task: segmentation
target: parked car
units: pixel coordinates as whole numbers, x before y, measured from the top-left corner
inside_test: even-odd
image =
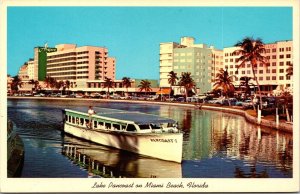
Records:
[[[249,100],[245,100],[242,104],[242,107],[246,109],[248,108],[252,108],[253,106],[252,100],[251,99],[247,99]]]

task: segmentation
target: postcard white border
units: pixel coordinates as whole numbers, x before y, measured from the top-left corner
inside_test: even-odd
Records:
[[[0,19],[1,27],[0,67],[1,95],[0,93],[1,102],[0,117],[2,125],[0,139],[1,137],[1,160],[0,171],[1,175],[0,192],[125,192],[184,192],[222,192],[226,191],[237,192],[292,192],[299,191],[299,97],[299,8],[299,1],[295,0],[278,0],[273,1],[249,0],[243,1],[225,0],[221,1],[215,0],[207,1],[201,0],[193,1],[145,0],[106,0],[102,1],[98,0],[79,1],[67,0],[10,0],[6,1],[1,1]],[[7,169],[6,154],[6,141],[7,103],[6,91],[7,57],[7,20],[7,6],[180,6],[216,6],[220,7],[233,6],[284,6],[293,7],[293,35],[294,65],[294,74],[295,78],[294,99],[294,118],[297,118],[294,123],[293,146],[293,178],[269,178],[261,179],[215,178],[201,178],[193,179],[189,178],[175,179],[143,179],[137,178],[133,179],[129,178],[123,179],[107,179],[53,178],[6,178]],[[179,189],[157,188],[111,189],[112,188],[98,189],[92,188],[95,182],[108,184],[113,181],[115,184],[126,183],[132,183],[145,185],[146,182],[161,183],[167,184],[168,182],[177,183],[181,182],[185,185],[189,182],[193,182],[201,184],[205,182],[209,188],[201,189]]]

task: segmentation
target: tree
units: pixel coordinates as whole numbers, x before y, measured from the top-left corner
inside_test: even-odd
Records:
[[[191,76],[191,73],[189,72],[183,72],[181,75],[179,82],[179,85],[185,88],[185,101],[187,101],[188,93],[191,89],[195,88],[196,85],[194,81]]]
[[[251,83],[250,84],[250,80],[252,80],[252,77],[250,77],[244,76],[240,78],[240,83],[239,87],[241,88],[241,87],[245,88],[244,94],[245,92],[246,96],[249,95],[250,97],[251,93],[251,90],[250,85],[254,85]]]
[[[258,88],[258,92],[260,97],[260,109],[262,109],[262,97],[259,83],[257,78],[255,74],[255,70],[257,69],[258,64],[265,64],[266,58],[261,54],[265,53],[264,43],[263,42],[260,38],[254,39],[250,37],[247,37],[240,41],[234,45],[241,48],[235,51],[234,50],[234,54],[239,55],[238,62],[241,62],[238,66],[239,69],[241,66],[245,66],[248,63],[250,63],[252,68],[253,78],[256,82]]]
[[[280,98],[283,105],[283,110],[285,110],[288,123],[289,121],[290,123],[290,117],[288,108],[290,103],[291,105],[293,101],[293,97],[290,93],[290,92],[285,90],[285,91],[282,92],[279,98]]]
[[[105,77],[104,87],[106,88],[107,86],[107,98],[109,98],[110,91],[109,90],[109,89],[114,87],[114,84],[111,78],[109,78]]]
[[[216,77],[215,82],[213,86],[213,90],[221,89],[223,94],[225,94],[225,98],[226,98],[230,106],[230,101],[228,99],[229,94],[234,92],[234,86],[232,82],[233,82],[233,77],[236,77],[233,75],[230,76],[228,73],[227,69],[226,67],[225,71],[221,68],[217,74],[216,73]]]
[[[64,86],[64,83],[61,79],[60,81],[56,81],[55,84],[55,88],[59,90],[60,90],[60,88]],[[61,94],[63,91],[62,89],[62,91]]]
[[[64,83],[64,89],[67,89],[69,91],[70,85],[70,81],[68,80],[67,79]],[[69,94],[69,92],[67,93]]]
[[[50,87],[52,91],[54,87],[55,89],[57,85],[57,82],[55,78],[48,76],[45,78],[46,87],[49,88]]]
[[[34,87],[35,86],[33,86],[35,82],[34,78],[33,80],[32,78],[31,81],[30,79],[28,83],[32,85],[32,92],[31,92],[33,95]]]
[[[179,78],[177,77],[177,73],[176,73],[173,71],[171,71],[171,73],[170,71],[168,75],[169,79],[168,77],[168,83],[170,84],[170,88],[169,101],[170,99],[172,88],[172,86],[174,86]]]
[[[16,92],[18,93],[19,89],[20,88],[21,88],[23,84],[21,79],[20,79],[18,75],[16,75],[15,77],[14,75],[11,85],[11,89]]]
[[[122,79],[122,83],[124,87],[125,85],[127,92],[127,97],[128,95],[128,87],[131,87],[131,79],[128,77],[123,77]]]
[[[148,92],[152,91],[151,87],[151,83],[147,80],[142,80],[138,86],[140,89],[139,89],[141,93],[144,89],[145,93],[146,95],[146,92]]]

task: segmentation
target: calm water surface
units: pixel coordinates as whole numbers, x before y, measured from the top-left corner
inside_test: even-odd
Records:
[[[14,122],[14,126],[24,142],[25,150],[25,159],[21,177],[88,177],[91,169],[80,167],[74,160],[63,153],[66,145],[76,145],[77,149],[81,154],[98,161],[99,165],[103,165],[119,176],[126,177],[141,177],[146,178],[150,177],[187,178],[221,178],[244,177],[258,177],[287,178],[292,177],[293,139],[292,135],[274,130],[257,126],[246,122],[243,117],[214,111],[207,111],[177,106],[113,102],[75,101],[12,99],[8,101],[8,118]],[[62,132],[62,109],[76,107],[88,107],[89,105],[100,107],[144,112],[174,119],[179,122],[179,128],[184,131],[183,160],[181,164],[144,157],[84,141],[68,135]]]

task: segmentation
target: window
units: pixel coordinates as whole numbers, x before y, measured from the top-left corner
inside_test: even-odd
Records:
[[[270,56],[265,57],[268,59],[270,59]]]
[[[245,71],[242,71],[242,74],[245,74]]]
[[[284,76],[279,76],[279,80],[284,80]]]
[[[272,59],[276,59],[276,55],[272,55]]]
[[[126,131],[131,131],[132,132],[136,131],[136,129],[134,125],[132,124],[128,124]]]
[[[230,62],[233,62],[233,59],[230,59]]]
[[[270,73],[270,69],[268,69],[267,68],[266,73]]]
[[[284,48],[279,48],[279,52],[283,52],[284,50]]]
[[[276,69],[272,69],[272,73],[276,73]]]
[[[247,70],[247,74],[250,74],[252,72],[249,70]]]
[[[263,70],[259,70],[259,73],[262,74],[263,74]]]
[[[286,84],[286,87],[290,87],[291,85],[290,84]]]
[[[268,76],[267,75],[266,80],[270,80],[270,76]]]
[[[280,62],[279,65],[282,66],[284,65],[284,62]]]
[[[225,62],[228,62],[228,59],[225,59]]]
[[[259,80],[262,81],[263,79],[263,77],[259,77]]]
[[[291,58],[291,54],[287,54],[286,57],[287,58]]]
[[[233,68],[233,65],[230,65],[230,68]]]
[[[272,80],[276,80],[276,76],[272,76]]]
[[[250,68],[251,66],[251,64],[247,64],[247,67]]]
[[[260,62],[259,67],[263,67],[263,64],[261,63]]]
[[[292,65],[291,64],[291,61],[287,61],[286,64],[288,66]]]
[[[291,47],[286,47],[286,51],[291,51]]]
[[[288,74],[286,77],[286,80],[290,80],[291,78]]]
[[[276,52],[276,48],[275,48],[271,50],[273,51],[271,52]]]
[[[280,73],[284,73],[284,69],[280,69],[279,72]]]
[[[270,49],[266,49],[266,53],[270,53]]]
[[[284,58],[284,55],[280,55],[279,58],[282,59]]]
[[[272,62],[272,66],[276,66],[276,62]]]

